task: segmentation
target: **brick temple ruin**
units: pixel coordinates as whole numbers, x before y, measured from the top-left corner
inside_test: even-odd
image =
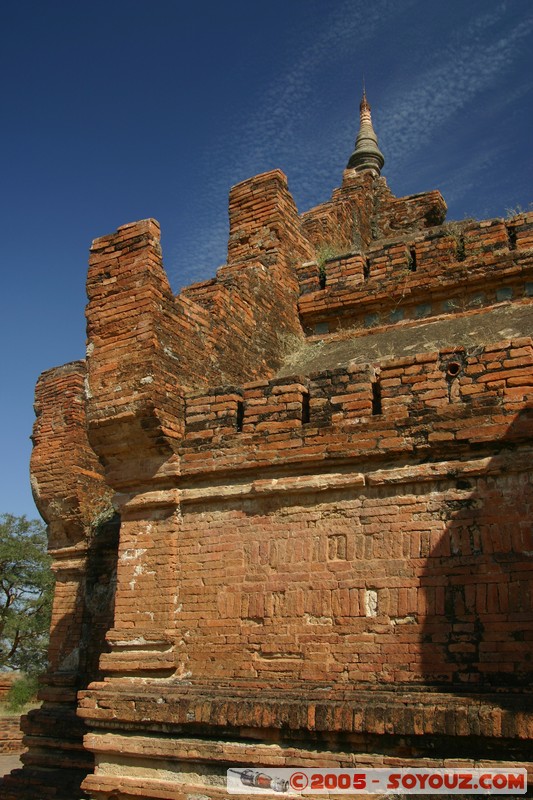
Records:
[[[228,257],[216,276],[173,295],[162,265],[159,224],[151,219],[126,225],[92,244],[87,289],[87,358],[45,372],[37,382],[32,481],[38,507],[47,523],[56,584],[48,673],[42,687],[43,706],[26,717],[24,767],[2,781],[3,798],[223,800],[226,770],[230,766],[527,766],[533,779],[532,642],[533,212],[502,219],[445,223],[446,204],[438,191],[396,198],[380,174],[383,163],[365,97],[355,150],[332,199],[300,215],[279,169],[247,180],[230,190]]]

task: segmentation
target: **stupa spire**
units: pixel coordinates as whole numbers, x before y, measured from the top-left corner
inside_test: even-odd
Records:
[[[362,99],[360,105],[360,128],[355,143],[355,148],[346,167],[358,171],[370,170],[379,176],[384,163],[384,157],[379,148],[376,134],[372,126],[371,113],[371,108],[366,96],[365,88],[363,83],[363,90]]]

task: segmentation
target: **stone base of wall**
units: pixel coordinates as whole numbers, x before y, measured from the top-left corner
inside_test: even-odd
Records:
[[[0,795],[3,800],[68,800],[87,800],[88,797],[79,787],[85,775],[84,771],[56,769],[51,770],[25,767],[14,771],[0,780]]]
[[[0,800],[47,800],[52,797],[56,800],[81,800],[87,796],[80,788],[81,783],[94,766],[94,756],[83,749],[82,737],[85,729],[83,722],[76,717],[75,710],[66,704],[45,702],[40,708],[31,710],[20,722],[24,733],[24,743],[28,748],[21,757],[22,767],[0,779]]]
[[[25,749],[22,742],[23,734],[20,728],[20,717],[0,717],[0,754],[20,753]]]

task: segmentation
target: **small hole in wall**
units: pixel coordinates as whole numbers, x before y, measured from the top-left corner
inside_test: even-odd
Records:
[[[236,428],[238,432],[242,432],[243,428],[244,416],[244,401],[237,401],[236,422]]]
[[[302,424],[307,424],[310,420],[310,398],[309,393],[304,393],[302,396],[302,414],[301,418]]]
[[[456,255],[457,261],[464,261],[466,258],[465,240],[464,236],[460,236],[457,241],[456,248]]]
[[[381,387],[379,381],[377,380],[372,382],[372,415],[382,415],[382,410]]]
[[[370,263],[368,258],[366,258],[363,267],[363,276],[366,281],[370,276]]]
[[[460,371],[462,365],[458,362],[450,362],[447,367],[447,374],[452,377],[454,377],[458,375]]]
[[[408,263],[408,267],[409,271],[416,272],[417,268],[416,249],[414,245],[409,248]]]

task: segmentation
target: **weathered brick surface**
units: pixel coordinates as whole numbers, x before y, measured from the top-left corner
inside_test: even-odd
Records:
[[[25,722],[25,767],[1,785],[7,799],[44,797],[139,798],[223,798],[226,764],[321,766],[502,766],[531,764],[532,536],[533,343],[518,321],[508,339],[484,332],[482,311],[493,306],[524,309],[533,299],[532,213],[503,220],[444,224],[445,205],[438,191],[395,199],[383,178],[348,170],[329,201],[299,217],[283,174],[276,170],[241,183],[231,191],[228,261],[213,278],[172,295],[162,266],[158,225],[152,219],[127,225],[93,243],[90,262],[87,360],[44,374],[38,386],[33,472],[35,493],[48,521],[57,576],[49,674],[41,692],[46,704]],[[361,337],[377,328],[391,331],[391,355],[307,371],[297,357],[305,338]],[[478,314],[480,321],[476,344],[394,351],[394,332],[430,319]],[[120,519],[101,524],[111,491]],[[72,721],[78,691],[78,727]],[[294,370],[283,363],[289,349]]]
[[[461,349],[391,360],[371,366],[357,365],[326,372],[249,384],[232,392],[188,396],[185,435],[180,453],[182,474],[205,474],[229,470],[280,467],[288,463],[320,463],[325,459],[354,458],[379,458],[386,454],[419,456],[424,453],[466,452],[464,445],[525,439],[533,432],[531,418],[533,354],[531,338],[494,344],[468,353]],[[237,410],[239,403],[241,410],[239,426]]]
[[[19,717],[0,717],[0,754],[16,753],[20,753],[25,749],[22,742],[23,736],[21,729]]]
[[[415,232],[442,223],[446,213],[446,204],[438,191],[397,198],[393,196],[384,178],[375,176],[370,172],[357,173],[352,170],[345,170],[341,187],[334,190],[330,201],[310,210],[302,215],[303,230],[314,247],[319,250],[326,245],[341,249],[355,244],[360,248],[365,248],[374,240],[392,236],[403,231]]]
[[[228,246],[228,265],[238,264],[249,260],[256,260],[265,265],[282,266],[291,262],[292,266],[312,253],[311,246],[301,230],[301,224],[294,201],[288,190],[286,176],[279,170],[274,170],[244,181],[231,189],[229,201],[230,228]]]

